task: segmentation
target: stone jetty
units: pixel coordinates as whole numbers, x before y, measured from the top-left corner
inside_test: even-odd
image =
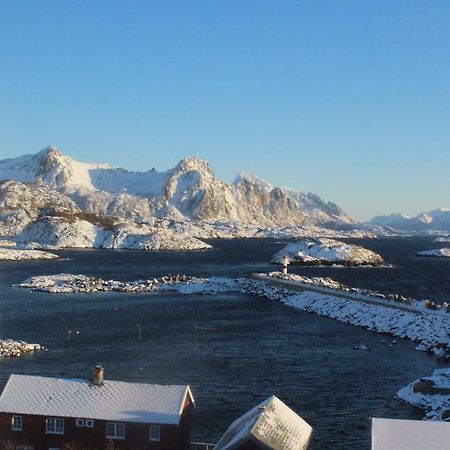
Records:
[[[18,357],[24,354],[36,351],[40,351],[44,348],[39,344],[35,343],[27,343],[23,341],[17,341],[10,339],[0,340],[0,358],[5,358]]]

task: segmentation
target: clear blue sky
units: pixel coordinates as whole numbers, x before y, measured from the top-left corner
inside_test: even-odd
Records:
[[[210,161],[217,175],[230,182],[239,171],[253,172],[273,183],[316,193],[328,200],[333,200],[355,217],[365,219],[379,213],[416,212],[450,204],[450,1],[331,0],[291,1],[276,0],[194,1],[129,1],[3,0],[0,4],[0,159],[35,152],[49,144],[57,145],[64,152],[82,161],[104,161],[130,169],[168,169],[184,156],[196,154]]]

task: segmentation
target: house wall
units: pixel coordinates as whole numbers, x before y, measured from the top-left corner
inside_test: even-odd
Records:
[[[11,424],[13,414],[0,413],[0,442],[11,440],[16,445],[22,444],[35,446],[35,450],[47,450],[51,448],[61,448],[64,443],[76,443],[83,447],[91,447],[101,449],[107,447],[106,430],[106,421],[100,420],[94,420],[94,428],[76,427],[76,418],[64,418],[64,435],[50,434],[46,433],[46,417],[42,416],[18,414],[22,416],[22,431],[13,431]],[[113,439],[114,447],[121,449],[146,450],[185,450],[189,449],[191,426],[191,407],[189,404],[183,412],[179,426],[171,425],[160,425],[160,441],[149,441],[149,424],[135,423],[125,423],[125,440]]]

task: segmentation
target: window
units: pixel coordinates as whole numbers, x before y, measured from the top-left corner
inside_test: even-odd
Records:
[[[47,418],[46,421],[46,432],[50,434],[64,434],[64,419],[60,418]]]
[[[22,429],[22,416],[15,415],[13,416],[12,417],[12,430],[17,431],[21,431]]]
[[[85,426],[89,428],[93,428],[94,426],[94,421],[91,419],[86,419],[85,422]]]
[[[76,426],[79,427],[84,427],[85,423],[84,419],[77,418],[76,421]]]
[[[125,437],[125,427],[123,423],[107,423],[106,426],[106,436],[107,438],[116,439],[124,439]]]
[[[34,450],[34,446],[26,445],[18,445],[17,447],[16,445],[16,450]]]
[[[150,425],[150,435],[149,440],[152,441],[160,441],[160,426],[158,425]]]
[[[60,448],[49,447],[49,449],[47,450],[60,450]]]

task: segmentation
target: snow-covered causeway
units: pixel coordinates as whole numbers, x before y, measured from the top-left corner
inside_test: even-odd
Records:
[[[240,292],[265,297],[271,300],[277,300],[291,307],[331,318],[371,330],[418,342],[417,350],[428,350],[439,356],[450,356],[450,314],[446,305],[440,310],[411,310],[409,306],[404,307],[385,300],[376,304],[348,295],[343,291],[318,292],[314,290],[315,282],[311,280],[311,288],[304,286],[301,291],[292,289],[288,286],[280,286],[271,284],[266,281],[246,278],[201,278],[181,276],[126,282],[69,274],[60,274],[56,275],[32,277],[17,285],[19,287],[54,293],[115,291],[124,292],[176,292],[184,294],[214,294],[226,292]]]

